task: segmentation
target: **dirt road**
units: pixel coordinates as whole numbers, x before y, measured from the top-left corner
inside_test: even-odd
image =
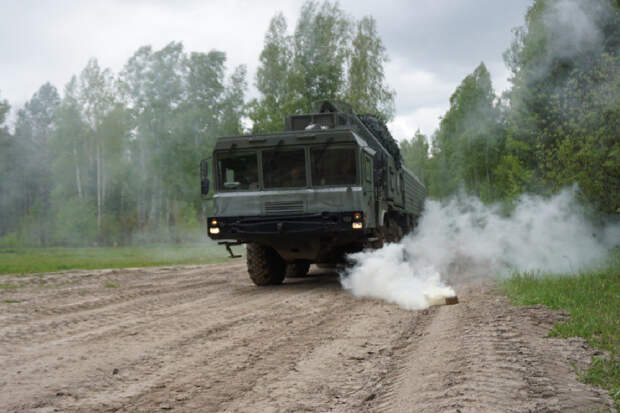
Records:
[[[353,298],[340,288],[337,275],[314,270],[314,276],[287,280],[283,286],[259,289],[249,283],[244,262],[201,266],[93,271],[76,271],[10,279],[25,286],[0,293],[0,411],[122,411],[289,412],[312,411],[393,411],[398,412],[443,411],[598,411],[612,408],[606,393],[577,382],[569,361],[583,367],[590,354],[582,341],[544,338],[551,325],[563,316],[540,307],[514,308],[484,285],[456,285],[461,304],[408,312],[388,303]]]

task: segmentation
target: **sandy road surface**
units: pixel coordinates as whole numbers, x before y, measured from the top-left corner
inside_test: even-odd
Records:
[[[259,289],[250,284],[242,261],[216,265],[123,270],[77,271],[26,278],[11,278],[11,282],[26,283],[24,288],[0,292],[0,411],[228,411],[232,412],[367,411],[588,411],[611,408],[610,400],[603,392],[577,382],[568,361],[582,365],[590,356],[582,341],[543,338],[553,322],[563,316],[540,307],[515,308],[489,291],[489,287],[469,285],[457,286],[461,304],[411,312],[383,302],[355,299],[340,289],[336,274],[316,272],[312,277],[287,280],[283,286]]]

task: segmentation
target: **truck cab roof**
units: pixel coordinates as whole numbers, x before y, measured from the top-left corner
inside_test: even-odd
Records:
[[[218,139],[215,146],[214,151],[252,149],[270,147],[281,145],[302,145],[328,143],[332,144],[339,143],[354,143],[370,152],[374,154],[375,151],[371,149],[365,140],[360,137],[350,128],[337,128],[333,129],[316,129],[297,131],[289,131],[274,133],[255,135],[247,135],[224,137]]]

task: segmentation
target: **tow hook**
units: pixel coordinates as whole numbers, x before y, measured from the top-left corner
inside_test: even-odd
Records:
[[[222,242],[218,242],[218,245],[225,245],[226,248],[231,257],[228,258],[240,258],[243,256],[241,255],[235,255],[233,252],[231,248],[231,246],[237,246],[243,244],[242,242],[229,242],[226,241]]]

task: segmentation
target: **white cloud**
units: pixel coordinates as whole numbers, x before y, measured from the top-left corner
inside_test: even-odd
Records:
[[[399,113],[404,112],[410,112],[414,109],[424,106],[435,106],[447,102],[449,96],[457,85],[452,80],[442,79],[437,74],[417,68],[404,58],[397,57],[386,64],[386,81],[396,92],[396,106]]]
[[[434,131],[438,128],[440,119],[439,118],[447,111],[448,105],[440,106],[421,107],[410,112],[398,115],[392,121],[387,124],[394,138],[399,141],[406,139],[410,139],[418,129],[424,134],[430,137]]]
[[[273,15],[279,11],[283,11],[291,27],[303,1],[272,0],[268,8],[262,3],[243,0],[188,1],[181,4],[168,2],[131,1],[81,2],[76,1],[40,2],[25,0],[14,4],[0,3],[0,13],[4,21],[0,28],[0,94],[14,106],[29,99],[43,83],[49,81],[61,91],[72,75],[79,74],[91,57],[97,58],[101,67],[108,67],[118,73],[131,55],[141,46],[151,45],[158,50],[173,40],[183,42],[186,51],[207,52],[214,49],[225,51],[229,70],[240,64],[247,64],[249,73],[248,80],[251,85],[263,43],[263,36]]]

